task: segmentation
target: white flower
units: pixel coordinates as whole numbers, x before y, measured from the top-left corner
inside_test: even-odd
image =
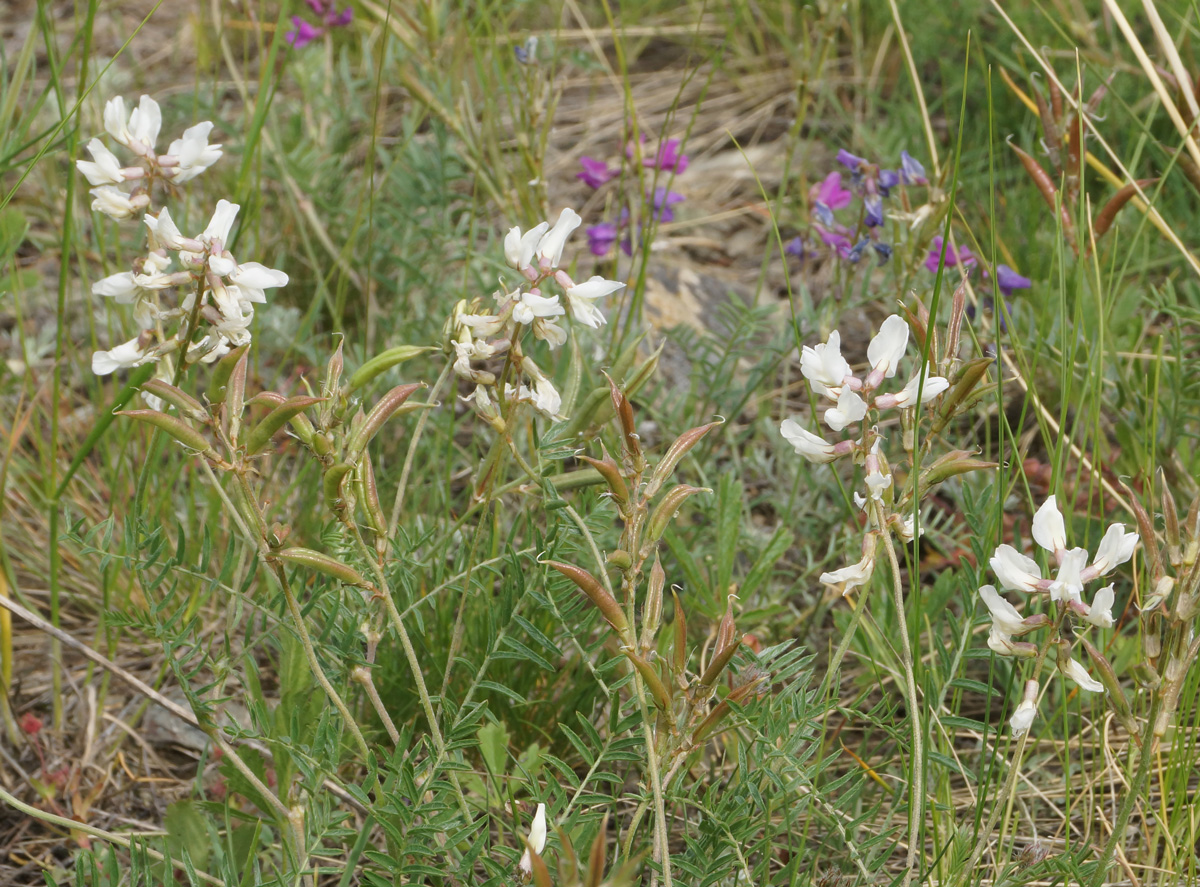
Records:
[[[872,376],[877,375],[881,378],[890,378],[895,375],[899,361],[905,353],[909,336],[909,326],[899,315],[892,315],[885,319],[878,332],[872,339],[868,346],[867,356],[872,368]]]
[[[892,514],[891,521],[902,541],[906,544],[911,544],[914,538],[914,534],[915,520],[913,515],[909,514],[905,517],[901,519],[898,515]],[[860,496],[856,492],[854,496],[856,504],[865,509],[865,498],[860,505],[859,502]],[[919,532],[922,537],[925,533],[925,528],[922,526]]]
[[[180,183],[188,181],[200,174],[219,160],[222,155],[222,145],[209,145],[208,138],[214,124],[208,120],[184,130],[183,137],[172,142],[168,149],[168,155],[176,159],[177,165],[171,170],[173,181]]]
[[[527,876],[532,876],[532,865],[531,850],[540,855],[544,849],[547,835],[546,808],[544,803],[539,803],[530,830],[526,843],[526,849],[519,862],[519,868]]]
[[[92,291],[94,295],[113,298],[117,304],[132,304],[138,297],[142,289],[135,282],[133,272],[122,272],[102,279],[93,284]]]
[[[548,222],[542,222],[523,235],[519,227],[510,228],[505,238],[504,245],[505,254],[507,263],[515,269],[523,271],[530,268],[539,242],[550,226]]]
[[[1059,571],[1054,581],[1050,586],[1050,596],[1052,601],[1080,601],[1083,584],[1081,573],[1087,564],[1088,556],[1087,550],[1082,548],[1075,548],[1063,553],[1060,559]]]
[[[1091,692],[1102,692],[1104,688],[1103,684],[1091,677],[1082,664],[1073,659],[1068,659],[1065,663],[1059,662],[1059,669],[1064,675],[1072,680],[1083,690]]]
[[[943,377],[932,375],[932,369],[927,367],[927,372],[922,386],[921,374],[917,372],[901,391],[894,395],[882,397],[879,406],[888,406],[905,407],[913,405],[917,402],[918,390],[920,388],[920,403],[927,403],[938,396],[949,388],[949,381]]]
[[[531,358],[525,357],[522,362],[522,367],[534,382],[534,390],[531,397],[531,401],[535,408],[553,420],[560,420],[564,418],[560,413],[562,402],[561,396],[551,381],[541,370]]]
[[[984,585],[979,590],[979,594],[990,613],[993,623],[994,630],[998,630],[1008,637],[1021,633],[1024,628],[1023,618],[1017,609],[1008,601],[1002,597],[992,585]]]
[[[104,121],[105,127],[115,140],[141,155],[152,154],[161,126],[161,111],[157,103],[150,96],[142,95],[138,105],[126,120],[126,110],[123,98],[117,97],[110,100],[106,105],[104,113]]]
[[[152,233],[156,241],[163,247],[169,250],[181,250],[188,246],[194,245],[190,239],[184,238],[180,230],[173,221],[168,210],[165,206],[157,216],[146,214],[142,220]]]
[[[991,567],[1004,588],[1028,593],[1036,590],[1041,579],[1040,569],[1036,561],[1024,555],[1008,544],[1001,544],[996,550],[994,555],[990,560]]]
[[[860,420],[865,416],[867,409],[867,404],[857,393],[848,387],[843,387],[837,401],[837,405],[825,411],[823,418],[827,425],[834,431],[840,431],[849,424]]]
[[[829,463],[838,457],[833,444],[828,443],[821,437],[808,431],[793,419],[788,418],[781,423],[780,430],[785,440],[794,447],[795,452],[811,462],[818,463]]]
[[[106,103],[103,116],[105,128],[116,141],[121,144],[128,144],[130,137],[126,107],[122,97],[118,96],[111,99]]]
[[[1027,732],[1032,725],[1037,712],[1037,698],[1039,687],[1037,680],[1031,680],[1026,683],[1023,700],[1018,706],[1010,720],[1010,728],[1014,737],[1018,737]]]
[[[1115,598],[1114,586],[1110,584],[1096,592],[1088,612],[1084,617],[1085,621],[1101,628],[1109,628],[1113,626],[1114,620],[1112,609]]]
[[[1119,565],[1124,563],[1130,559],[1139,539],[1137,532],[1124,533],[1124,525],[1115,522],[1109,526],[1098,547],[1095,559],[1091,568],[1095,576],[1105,575]]]
[[[521,294],[513,309],[513,319],[520,324],[530,324],[537,318],[553,317],[565,314],[565,310],[559,302],[559,296],[546,297],[534,292],[526,292]]]
[[[891,473],[884,474],[881,469],[880,439],[876,438],[871,450],[866,459],[866,473],[865,480],[871,499],[881,501],[885,490],[892,486],[893,480]]]
[[[837,400],[844,379],[851,374],[850,366],[840,352],[840,332],[835,329],[830,334],[827,342],[813,346],[803,346],[801,357],[801,372],[818,394]]]
[[[213,215],[208,225],[199,240],[203,243],[216,251],[215,245],[223,246],[228,239],[230,231],[241,206],[222,199],[218,201]]]
[[[568,305],[572,317],[577,321],[591,328],[597,328],[606,323],[606,318],[594,303],[598,300],[624,287],[624,283],[608,280],[599,276],[594,276],[584,282],[565,289]]]
[[[227,276],[230,281],[235,284],[248,301],[258,303],[266,303],[265,289],[285,286],[289,281],[288,274],[279,270],[271,269],[257,262],[249,262],[236,265]]]
[[[116,220],[123,220],[131,218],[147,204],[133,200],[126,194],[113,186],[102,186],[91,189],[94,199],[91,205],[93,210],[104,214]]]
[[[1032,527],[1032,534],[1035,541],[1046,550],[1053,552],[1057,552],[1066,548],[1065,525],[1063,517],[1056,503],[1056,496],[1051,495],[1038,510],[1034,517]]]
[[[843,596],[855,588],[866,584],[873,574],[874,562],[874,554],[868,554],[861,561],[838,570],[821,574],[819,581],[823,584],[840,589]]]
[[[119,184],[125,180],[120,161],[112,152],[107,149],[99,139],[93,138],[87,143],[87,148],[93,157],[93,161],[78,160],[76,165],[80,172],[84,174],[92,186],[114,185]]]
[[[540,259],[539,263],[544,270],[558,267],[561,261],[562,254],[567,238],[582,222],[581,217],[573,210],[569,208],[564,208],[555,224],[541,239],[538,245],[537,252]]]
[[[94,352],[92,359],[92,370],[97,375],[108,375],[119,369],[137,366],[144,362],[147,356],[140,343],[140,338],[135,338],[115,347],[109,351]]]

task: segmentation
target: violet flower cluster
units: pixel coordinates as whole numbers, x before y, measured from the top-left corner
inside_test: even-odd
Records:
[[[353,19],[353,8],[349,6],[339,12],[333,0],[306,0],[306,4],[318,18],[319,24],[315,24],[298,15],[291,16],[293,28],[285,33],[285,38],[288,44],[297,49],[301,49],[320,37],[328,30],[349,25]]]
[[[632,255],[635,243],[630,221],[632,216],[629,205],[624,203],[615,222],[605,222],[586,228],[591,254],[600,257],[608,255],[616,244],[627,255]],[[674,176],[682,174],[688,167],[689,157],[682,152],[682,142],[678,139],[665,139],[641,159],[643,167]],[[671,222],[675,219],[674,207],[685,200],[684,196],[663,185],[652,185],[645,197],[651,218],[654,222]],[[593,189],[598,189],[621,175],[621,166],[611,167],[606,161],[584,156],[580,160],[582,170],[575,176]],[[625,148],[626,159],[632,162],[638,151],[631,141]]]
[[[832,172],[810,190],[811,216],[810,226],[818,241],[844,261],[853,264],[858,263],[869,249],[874,252],[880,265],[891,257],[894,248],[881,237],[885,219],[884,200],[891,197],[893,190],[901,186],[928,185],[923,165],[905,151],[901,151],[900,164],[897,169],[885,169],[843,149],[838,152],[837,161],[850,171],[850,188],[844,187],[842,172]],[[785,252],[802,259],[819,252],[817,243],[801,235],[786,244]]]
[[[933,238],[924,263],[925,268],[935,274],[939,266],[939,259],[944,259],[944,266],[948,268],[961,266],[965,268],[974,267],[978,261],[972,250],[966,245],[956,248],[939,235]],[[1006,264],[999,264],[997,268],[996,281],[999,292],[1006,298],[1012,295],[1014,291],[1032,288],[1032,280],[1023,276]]]
[[[496,307],[492,313],[483,313],[479,304],[470,307],[461,301],[449,321],[447,349],[455,355],[454,370],[459,377],[475,383],[475,392],[469,399],[482,417],[499,430],[505,426],[497,403],[528,402],[550,419],[561,420],[562,397],[546,374],[522,348],[521,339],[527,330],[554,349],[565,343],[567,336],[558,319],[569,314],[573,320],[595,330],[607,321],[597,302],[625,285],[596,276],[577,284],[562,266],[566,241],[583,220],[574,210],[565,207],[553,227],[546,221],[523,233],[517,226],[510,229],[504,239],[505,262],[524,278],[511,291],[503,290],[495,294]],[[475,365],[506,354],[508,366],[533,385],[513,385],[489,370]],[[561,290],[562,304],[559,294],[547,295],[542,289],[551,284]],[[504,386],[498,399],[492,396],[502,381]]]
[[[1053,494],[1040,507],[1033,519],[1032,534],[1036,544],[1052,554],[1058,567],[1055,578],[1043,578],[1038,563],[1008,544],[999,545],[989,563],[1004,590],[1046,596],[1058,606],[1061,619],[1069,615],[1098,628],[1113,627],[1114,584],[1110,584],[1096,591],[1090,604],[1083,602],[1083,592],[1086,585],[1106,575],[1130,559],[1139,540],[1137,532],[1126,532],[1123,523],[1109,525],[1089,566],[1089,551],[1079,547],[1067,549],[1065,521]],[[988,646],[999,655],[1032,658],[1038,655],[1038,645],[1015,639],[1040,629],[1062,624],[1043,613],[1025,617],[990,584],[979,588],[980,596],[992,618]],[[1102,692],[1105,685],[1091,677],[1085,667],[1071,656],[1071,645],[1063,636],[1056,643],[1057,669],[1087,692]],[[1036,714],[1037,681],[1032,681],[1010,722],[1013,735],[1019,735],[1029,729]],[[1068,638],[1075,632],[1062,632]]]
[[[139,166],[124,169],[97,138],[88,143],[94,161],[77,161],[77,166],[94,186],[95,208],[121,220],[142,211],[147,235],[147,251],[133,260],[129,270],[107,276],[93,284],[92,293],[129,307],[141,333],[127,342],[93,354],[92,369],[98,376],[152,362],[179,351],[185,363],[212,362],[233,348],[248,343],[255,305],[266,302],[265,290],[286,285],[288,275],[255,262],[238,262],[227,245],[240,206],[220,199],[208,225],[198,234],[185,237],[166,208],[150,212],[151,183],[158,177],[177,185],[189,181],[221,158],[221,147],[206,142],[213,123],[207,121],[192,127],[170,146],[166,155],[154,154],[161,121],[159,106],[149,96],[142,96],[138,107],[127,118],[122,98],[110,99],[104,110],[105,127],[111,136],[139,158]],[[122,182],[135,182],[134,190],[127,194],[114,186]]]

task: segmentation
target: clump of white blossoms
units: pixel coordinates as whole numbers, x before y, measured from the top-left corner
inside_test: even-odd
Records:
[[[561,420],[562,397],[548,376],[523,349],[521,341],[526,332],[556,349],[566,342],[567,334],[559,322],[565,315],[593,330],[607,321],[597,302],[625,285],[596,276],[577,284],[562,266],[564,248],[572,232],[581,224],[581,217],[573,210],[565,207],[553,226],[545,221],[525,232],[513,226],[504,239],[505,262],[523,278],[511,289],[504,287],[494,295],[496,308],[485,314],[478,300],[470,306],[461,301],[448,322],[446,347],[455,355],[454,370],[460,377],[476,383],[474,394],[467,399],[485,420],[502,430],[506,404],[525,401],[551,419]],[[475,364],[506,356],[501,378]],[[552,285],[562,292],[549,294],[543,291]]]
[[[93,353],[92,371],[104,375],[177,354],[182,365],[214,361],[232,349],[249,343],[255,304],[266,302],[266,290],[288,284],[287,274],[255,262],[239,262],[227,246],[240,206],[221,199],[203,232],[185,237],[167,208],[143,213],[147,242],[146,252],[133,261],[130,269],[101,279],[92,286],[93,294],[130,306],[140,334],[108,351]],[[93,185],[99,209],[118,219],[149,209],[151,184],[157,179],[181,185],[201,173],[221,157],[221,146],[207,144],[212,123],[207,121],[187,129],[162,156],[154,153],[162,118],[158,104],[144,95],[138,106],[127,116],[123,99],[115,98],[105,106],[105,127],[112,137],[136,156],[138,165],[125,167],[95,138],[88,146],[94,160],[77,162],[78,167]],[[128,194],[113,186],[129,181],[136,184]],[[170,367],[160,365],[160,375],[167,379],[173,374]]]
[[[1040,506],[1033,520],[1032,535],[1036,544],[1051,554],[1058,568],[1054,577],[1043,577],[1038,563],[1009,544],[999,545],[989,563],[1004,590],[1044,596],[1057,607],[1053,617],[1044,613],[1026,617],[991,585],[982,586],[978,591],[992,618],[988,646],[999,655],[1036,658],[1043,650],[1033,643],[1015,640],[1041,628],[1055,628],[1056,634],[1047,643],[1055,649],[1058,670],[1085,691],[1101,692],[1106,686],[1090,676],[1086,668],[1071,656],[1074,629],[1062,630],[1071,617],[1101,629],[1113,627],[1114,584],[1096,590],[1089,605],[1082,599],[1086,585],[1106,575],[1130,559],[1140,538],[1136,532],[1126,532],[1122,523],[1112,523],[1102,538],[1090,566],[1088,550],[1080,547],[1067,548],[1065,521],[1053,494]],[[1009,723],[1015,736],[1029,729],[1035,712],[1028,694]],[[1090,657],[1103,676],[1112,672],[1111,666],[1085,641]]]
[[[906,352],[910,333],[908,323],[897,314],[887,317],[867,348],[868,369],[860,379],[841,352],[840,331],[833,330],[825,343],[802,348],[801,371],[814,392],[828,403],[821,418],[832,431],[839,432],[861,423],[855,436],[831,442],[790,418],[783,421],[779,430],[799,455],[814,463],[827,463],[849,456],[864,466],[864,495],[854,493],[856,503],[866,511],[871,529],[864,538],[861,561],[841,569],[823,574],[819,581],[841,590],[843,594],[867,583],[873,574],[879,533],[890,526],[905,542],[913,541],[913,515],[893,508],[895,486],[889,464],[880,446],[882,438],[867,420],[870,414],[890,410],[903,411],[905,428],[911,426],[916,407],[934,400],[949,388],[950,382],[927,366],[916,371],[900,391],[880,392],[885,381],[895,377]]]
[[[130,219],[147,208],[151,201],[151,189],[156,179],[179,185],[199,175],[219,160],[222,155],[222,146],[208,141],[213,125],[209,120],[185,129],[181,137],[171,142],[165,154],[158,154],[156,149],[162,122],[161,108],[150,96],[142,95],[137,107],[128,113],[123,98],[115,97],[106,104],[103,117],[105,129],[115,142],[134,156],[127,166],[98,138],[92,138],[86,146],[93,160],[79,160],[76,165],[92,186],[92,209],[118,220]],[[131,186],[127,191],[119,186]]]

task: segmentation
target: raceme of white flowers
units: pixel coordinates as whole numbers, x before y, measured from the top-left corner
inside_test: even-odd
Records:
[[[577,284],[562,266],[564,249],[571,234],[581,223],[581,217],[573,210],[565,207],[552,227],[546,220],[524,233],[516,226],[508,231],[504,240],[505,262],[523,277],[514,289],[504,288],[495,294],[496,308],[487,314],[478,303],[470,313],[462,302],[450,320],[451,340],[447,347],[455,353],[454,370],[460,377],[476,383],[476,392],[467,399],[484,419],[499,427],[501,414],[493,395],[502,396],[503,403],[526,402],[551,419],[561,420],[562,398],[550,379],[521,348],[521,336],[527,331],[554,349],[566,343],[567,333],[560,324],[564,316],[595,330],[607,321],[597,302],[624,287],[622,283],[595,276]],[[502,393],[494,390],[500,385],[494,373],[473,365],[509,354],[508,366],[519,373],[528,384],[510,385],[507,379]],[[552,285],[562,293],[547,294],[543,289]]]
[[[1072,614],[1092,626],[1108,628],[1113,626],[1114,584],[1096,590],[1089,605],[1082,599],[1086,585],[1108,574],[1131,558],[1139,539],[1137,532],[1126,532],[1123,524],[1111,523],[1100,542],[1095,557],[1089,566],[1089,552],[1083,548],[1067,548],[1065,521],[1053,494],[1039,508],[1033,520],[1032,535],[1037,545],[1051,554],[1057,566],[1054,577],[1043,577],[1037,562],[1007,543],[999,545],[989,563],[1003,590],[1045,595],[1059,607],[1061,617]],[[978,592],[992,617],[988,646],[999,655],[1033,658],[1038,655],[1038,645],[1014,639],[1058,623],[1044,613],[1026,617],[991,585],[984,585]],[[1057,669],[1085,691],[1102,692],[1105,686],[1093,678],[1079,661],[1070,657],[1070,644],[1062,640],[1057,647]],[[1019,735],[1029,728],[1035,712],[1028,693],[1010,722],[1014,735]]]
[[[899,392],[881,393],[877,390],[887,380],[895,377],[908,346],[909,325],[899,314],[887,317],[867,347],[868,372],[861,378],[855,375],[841,351],[840,331],[833,330],[825,343],[802,348],[801,371],[814,393],[829,403],[821,418],[833,432],[841,432],[853,424],[863,422],[870,410],[907,409],[929,402],[949,389],[949,380],[933,374],[932,368],[918,369]],[[881,438],[864,428],[858,438],[848,438],[831,443],[822,436],[808,430],[793,418],[782,421],[780,432],[797,453],[813,463],[828,463],[855,453],[865,466],[865,496],[854,493],[856,503],[865,509],[872,502],[882,504],[894,482],[880,445]],[[839,570],[823,573],[819,580],[846,593],[867,583],[873,574],[876,537],[872,531],[864,540],[862,561]],[[890,514],[886,519],[904,542],[911,542],[913,535],[913,517]],[[873,510],[868,509],[868,517],[874,522]]]
[[[239,262],[226,246],[240,207],[222,198],[202,233],[185,237],[166,207],[150,212],[151,186],[156,179],[182,184],[200,174],[221,157],[221,146],[207,143],[213,124],[207,121],[189,128],[160,155],[156,153],[162,114],[156,101],[144,95],[130,114],[120,96],[109,101],[104,109],[104,126],[113,139],[136,157],[135,165],[126,167],[96,138],[87,145],[93,160],[76,162],[93,187],[93,208],[120,220],[141,213],[147,239],[147,252],[134,261],[131,270],[107,276],[93,285],[93,293],[130,307],[141,334],[126,342],[93,355],[92,370],[100,376],[155,360],[186,347],[181,359],[188,363],[214,361],[233,348],[249,343],[255,304],[266,303],[266,290],[288,284],[287,274],[255,262]],[[182,297],[172,302],[166,293],[182,289]],[[114,186],[134,182],[134,189],[127,193]],[[203,336],[196,338],[201,322],[207,325]],[[170,324],[178,324],[172,334],[166,333]]]

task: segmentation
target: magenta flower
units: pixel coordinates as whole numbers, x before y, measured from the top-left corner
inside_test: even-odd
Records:
[[[660,186],[654,190],[652,201],[653,205],[653,217],[660,222],[670,222],[674,220],[673,206],[685,200],[684,196],[676,192],[670,191],[664,186]]]
[[[606,162],[592,158],[584,155],[580,160],[583,171],[576,174],[576,178],[580,179],[591,188],[596,189],[616,177],[620,171],[616,169],[610,169]]]
[[[617,238],[618,231],[616,225],[612,223],[601,223],[587,228],[586,233],[589,243],[589,248],[593,255],[604,256],[610,251]]]
[[[784,253],[795,257],[802,260],[805,256],[806,252],[806,247],[802,236],[797,236],[788,242],[784,247]]]
[[[997,267],[996,277],[999,290],[1005,296],[1010,296],[1014,290],[1031,288],[1033,282],[1028,278],[1021,275],[1007,265],[1002,264]]]
[[[293,29],[285,33],[285,41],[294,48],[301,49],[322,35],[323,31],[299,16],[292,16]]]
[[[818,185],[814,186],[810,192],[810,199],[825,205],[833,211],[847,207],[852,202],[853,196],[852,192],[841,186],[841,172],[832,172]]]
[[[682,174],[687,168],[689,161],[688,156],[681,153],[681,141],[677,139],[668,139],[660,143],[653,159],[643,158],[643,166],[656,168],[663,171],[672,171],[676,174]]]
[[[819,226],[816,226],[820,239],[827,245],[837,250],[840,254],[850,249],[851,244],[849,238],[841,234],[827,230]]]
[[[936,273],[939,265],[939,260],[944,252],[945,257],[944,262],[946,267],[952,267],[960,264],[967,267],[974,265],[977,261],[970,249],[966,246],[961,247],[957,251],[940,236],[935,236],[932,241],[932,246],[924,263],[926,268],[932,272]]]

